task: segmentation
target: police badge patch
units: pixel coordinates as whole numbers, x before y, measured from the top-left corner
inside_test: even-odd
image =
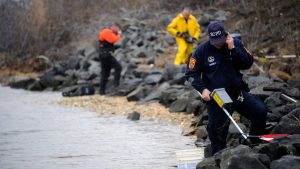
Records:
[[[191,70],[195,67],[196,61],[196,59],[192,57],[191,57],[189,61],[189,69]]]

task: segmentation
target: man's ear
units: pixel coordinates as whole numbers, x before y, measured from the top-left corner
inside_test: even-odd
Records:
[[[226,39],[229,34],[228,32],[225,32],[225,35]]]

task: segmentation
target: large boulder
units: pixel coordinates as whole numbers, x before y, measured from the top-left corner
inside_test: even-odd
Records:
[[[189,102],[189,99],[185,98],[180,98],[182,99],[179,99],[175,101],[172,103],[171,104],[169,108],[169,111],[172,112],[184,112],[186,109]]]
[[[276,133],[293,134],[300,134],[300,108],[297,108],[295,109],[286,115],[282,117],[281,121],[275,127],[273,131],[271,132]]]
[[[282,157],[283,156],[290,154],[290,153],[289,149],[285,145],[275,142],[274,143],[264,144],[257,146],[253,149],[254,152],[262,154],[266,154],[270,159],[271,161],[276,160]]]
[[[286,155],[288,156],[283,156],[283,157],[277,160],[273,161],[272,162],[270,168],[271,169],[299,169],[300,167],[300,157],[296,156]]]
[[[197,164],[196,169],[220,169],[217,165],[215,161],[214,157],[209,157],[211,158],[205,158],[200,162]]]
[[[221,158],[220,167],[223,169],[234,169],[238,168],[243,169],[254,169],[252,168],[259,169],[267,169],[270,163],[270,159],[265,155],[253,153],[251,149],[247,146],[243,145],[239,145],[239,146],[232,149],[226,149],[221,152]]]
[[[144,80],[146,84],[153,85],[157,84],[162,81],[162,78],[163,80],[162,74],[158,73],[156,74],[151,74],[147,76]]]
[[[170,84],[166,82],[163,83],[156,88],[153,88],[153,89],[150,94],[146,97],[145,96],[144,101],[149,102],[147,101],[159,100],[161,97],[163,91],[167,90],[170,86]]]
[[[274,93],[264,100],[264,102],[266,105],[269,111],[272,111],[273,108],[277,107],[282,105],[283,103],[280,99],[280,97],[281,93],[277,92],[275,93]]]
[[[36,82],[36,79],[32,78],[28,78],[30,79],[23,79],[10,82],[10,84],[9,84],[12,88],[23,89],[28,89],[26,88]]]

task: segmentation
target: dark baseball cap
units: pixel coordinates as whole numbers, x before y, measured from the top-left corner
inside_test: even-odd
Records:
[[[208,28],[209,40],[211,45],[220,45],[224,44],[226,40],[225,31],[224,27],[222,23],[217,21],[213,21],[215,22],[211,22],[208,26]]]

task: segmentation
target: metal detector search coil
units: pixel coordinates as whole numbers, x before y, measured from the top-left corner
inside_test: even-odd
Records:
[[[224,88],[221,88],[213,90],[212,94],[211,95],[211,96],[221,108],[225,107],[223,106],[229,103],[232,103],[233,102],[229,95],[227,93]]]

